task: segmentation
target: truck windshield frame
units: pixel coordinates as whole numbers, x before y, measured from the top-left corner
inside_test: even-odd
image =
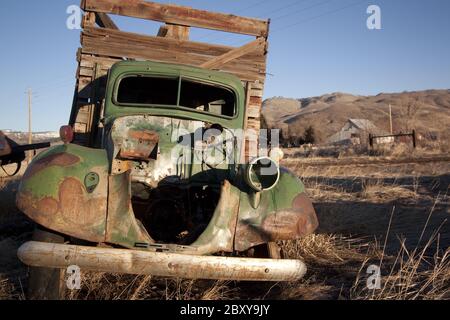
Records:
[[[120,76],[117,79],[114,86],[114,92],[112,98],[113,104],[120,107],[128,107],[151,108],[166,109],[179,110],[202,114],[225,119],[233,120],[239,118],[239,111],[237,98],[237,94],[233,88],[225,85],[198,79],[192,77],[181,75],[140,74],[136,73],[131,74],[127,73]],[[144,103],[136,103],[120,101],[120,87],[124,80],[129,79],[130,78],[148,78],[157,79],[174,80],[178,82],[178,87],[176,100],[176,104]],[[223,90],[228,96],[227,99],[223,99],[228,106],[230,112],[232,108],[232,115],[226,115],[227,112],[217,113],[209,111],[205,111],[198,108],[189,107],[181,105],[183,88],[183,83],[197,84],[200,86],[208,86],[212,88]],[[210,101],[209,104],[210,105],[216,101]],[[229,102],[232,100],[232,106]]]

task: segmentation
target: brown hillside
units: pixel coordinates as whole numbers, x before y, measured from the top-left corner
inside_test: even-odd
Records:
[[[263,105],[263,115],[267,124],[271,128],[280,128],[285,136],[302,135],[306,127],[312,125],[319,136],[320,143],[330,136],[340,130],[346,121],[350,118],[368,119],[375,123],[378,127],[387,131],[389,130],[389,104],[393,105],[392,109],[394,132],[415,130],[423,134],[436,133],[441,137],[450,137],[450,90],[427,90],[426,91],[395,93],[382,93],[375,96],[358,96],[342,93],[334,93],[321,96],[301,99],[293,99],[278,97],[267,99]]]

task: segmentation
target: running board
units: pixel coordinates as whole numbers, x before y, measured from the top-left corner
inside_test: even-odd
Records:
[[[267,259],[232,257],[210,256],[196,256],[173,253],[152,252],[138,250],[89,247],[31,241],[22,245],[18,250],[18,258],[27,265],[35,267],[64,268],[73,265],[79,266],[81,270],[114,273],[141,274],[165,277],[176,277],[190,279],[204,279],[250,281],[293,281],[301,279],[306,274],[306,266],[301,260],[275,259]]]

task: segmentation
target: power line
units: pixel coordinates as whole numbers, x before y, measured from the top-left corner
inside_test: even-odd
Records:
[[[361,0],[363,1],[358,1],[353,3],[346,6],[341,7],[334,10],[329,11],[317,16],[302,20],[293,24],[288,25],[283,27],[279,29],[275,29],[272,33],[272,34],[278,32],[279,32],[292,27],[320,18],[346,9],[363,3],[363,2],[367,2],[369,0]]]
[[[269,14],[273,14],[284,10],[295,6],[309,0],[299,0],[301,1],[296,1],[285,6],[281,7],[277,9],[266,12],[263,14],[259,15],[260,18]]]
[[[338,9],[328,11],[322,14],[306,19],[304,19],[295,23],[278,28],[271,32],[271,35],[278,32],[283,31],[292,27],[306,23],[320,18],[349,8],[364,3],[362,2],[366,2],[369,0],[361,0],[363,1],[358,1],[342,7],[336,8]],[[241,41],[240,43],[236,42],[230,45],[242,45]]]
[[[61,83],[60,84],[53,86],[51,89],[53,90],[47,90],[44,92],[41,91],[36,93],[35,94],[34,98],[35,97],[37,102],[41,102],[43,98],[44,100],[49,97],[52,97],[59,92],[55,92],[58,88],[59,90],[67,88],[75,85],[75,79],[72,80],[69,81],[71,82]]]
[[[295,6],[309,0],[297,0],[287,5],[283,5],[282,7],[277,8],[258,15],[258,18],[263,19],[263,17],[269,14],[273,14],[287,9]],[[199,38],[197,41],[201,40],[205,40],[210,39],[208,40],[212,41],[220,39],[226,39],[231,37],[234,35],[228,35],[224,37],[217,37],[217,36],[211,39],[211,36],[216,35],[218,31],[211,31],[210,34]],[[259,4],[264,3],[269,1],[260,1],[259,3],[249,6],[233,14],[237,15],[248,9],[250,9],[254,7]],[[326,2],[335,1],[333,0],[327,0],[329,1],[324,1]],[[305,10],[309,9],[308,7],[306,8],[302,8]],[[314,7],[318,5],[314,5],[310,7]],[[293,14],[292,12],[287,15],[289,15]],[[273,20],[278,18],[279,17],[272,19]],[[324,3],[319,4],[320,5]],[[299,11],[294,11],[297,12]]]
[[[254,4],[249,6],[242,9],[241,9],[235,13],[236,15],[246,11],[247,10],[252,8],[256,6],[260,6],[262,4],[271,1],[269,0],[261,0],[263,1],[259,1],[255,3]]]
[[[38,91],[50,87],[52,87],[61,83],[66,83],[75,79],[74,78],[73,76],[63,76],[65,77],[56,78],[52,80],[39,85],[33,88]]]
[[[314,4],[310,6],[293,11],[287,14],[282,15],[274,18],[271,20],[273,21],[281,19],[292,16],[292,15],[306,11],[333,1],[335,0],[327,0],[319,3]]]
[[[234,13],[232,14],[234,15],[238,15],[246,11],[247,10],[257,6],[259,6],[265,3],[271,1],[269,0],[262,0],[245,7]],[[209,31],[209,33],[203,36],[196,40],[205,40],[209,39],[212,36],[216,35],[216,32],[218,31]],[[211,40],[215,40],[215,37],[214,39]]]
[[[319,3],[316,3],[309,6],[300,8],[299,10],[295,10],[286,14],[273,18],[271,18],[271,21],[274,21],[289,17],[293,15],[298,14],[323,5],[331,2],[335,0],[326,0]],[[307,0],[303,0],[301,1],[297,1],[281,8],[271,11],[272,14],[294,6],[304,2]],[[221,37],[217,37],[209,40],[212,41],[220,39],[226,39],[232,37],[232,35],[227,35],[229,36]],[[238,42],[241,43],[241,41]]]

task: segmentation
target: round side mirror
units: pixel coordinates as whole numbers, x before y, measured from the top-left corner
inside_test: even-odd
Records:
[[[280,169],[278,165],[275,161],[270,158],[266,157],[254,158],[248,165],[245,176],[245,179],[248,185],[254,190],[258,192],[269,190],[276,186],[280,178]]]

